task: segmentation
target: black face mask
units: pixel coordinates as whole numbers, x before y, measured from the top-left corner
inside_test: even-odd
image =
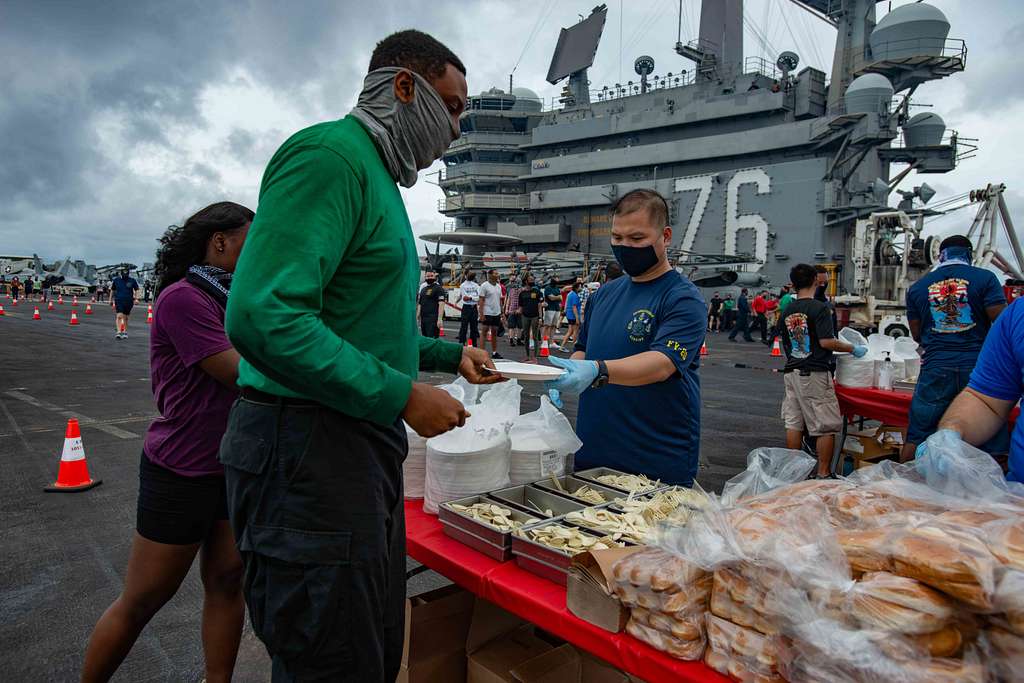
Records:
[[[658,255],[652,244],[642,247],[630,247],[622,245],[611,245],[614,256],[625,272],[632,277],[637,277],[642,275],[659,263]]]
[[[436,281],[437,280],[431,279],[426,279],[426,284],[429,286],[433,285]]]

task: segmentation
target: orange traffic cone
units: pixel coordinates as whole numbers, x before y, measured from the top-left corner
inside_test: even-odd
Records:
[[[702,342],[702,345],[700,351],[700,357],[706,357],[709,355],[706,344],[706,340],[705,342]]]
[[[12,306],[17,306],[19,301],[16,297],[12,301]]]
[[[59,304],[62,305],[64,304],[64,301],[62,296],[63,295],[59,296],[58,301]]]
[[[87,315],[91,315],[93,312],[91,307],[91,303],[87,303],[84,313]]]
[[[467,338],[467,344],[465,344],[469,347],[473,347],[473,345],[472,338]]]
[[[539,357],[549,357],[550,355],[548,339],[548,336],[543,336],[539,354]]]
[[[445,338],[445,332],[444,328],[442,323],[442,325],[439,325],[439,337],[443,338],[444,336]]]
[[[90,478],[87,466],[78,420],[73,418],[68,420],[57,480],[53,485],[44,488],[45,492],[74,492],[87,490],[101,484],[102,480]]]
[[[73,301],[72,305],[73,307],[77,307],[78,306],[78,302],[77,295],[73,297]]]
[[[41,318],[40,312],[38,307],[37,305],[34,309],[33,318],[31,319],[36,320],[40,320]]]
[[[149,324],[153,324],[153,319],[154,321],[152,310],[149,310],[147,314],[147,318],[146,323]]]
[[[71,311],[71,317],[69,323],[69,325],[75,326],[80,324],[77,315],[75,311]]]
[[[89,304],[90,303],[95,303],[96,301],[95,296],[91,297]]]
[[[148,304],[148,308],[147,309],[150,314],[153,310],[153,308],[152,304]]]
[[[0,316],[1,316],[5,315],[3,307],[3,305],[0,305]]]
[[[778,338],[776,338],[773,343],[771,353],[771,357],[778,357],[782,356],[781,348],[780,343]]]
[[[49,311],[53,311],[54,309],[54,305],[52,300],[50,300],[49,302],[48,300],[47,310]]]

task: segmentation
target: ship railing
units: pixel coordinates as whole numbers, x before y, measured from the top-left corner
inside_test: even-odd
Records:
[[[438,211],[442,212],[472,209],[487,209],[518,210],[530,208],[530,198],[528,194],[469,193],[438,199]]]
[[[469,145],[476,144],[509,145],[514,146],[521,144],[523,135],[524,136],[529,134],[525,132],[515,131],[471,131],[460,134],[462,135],[450,145],[448,149],[458,149]]]
[[[965,39],[949,39],[923,38],[910,38],[888,41],[876,45],[874,51],[870,46],[865,48],[863,56],[865,63],[870,64],[878,62],[891,62],[895,63],[916,62],[922,59],[939,59],[951,61],[959,60],[959,67],[963,69],[966,64],[967,50]],[[890,56],[890,51],[902,56]]]
[[[525,164],[477,161],[469,161],[443,168],[440,177],[440,181],[471,176],[487,176],[516,177],[529,173],[529,166]]]
[[[781,80],[782,75],[780,70],[771,62],[759,56],[749,56],[744,59],[743,66],[743,72],[745,75],[750,74],[759,74],[777,81]]]
[[[641,81],[627,81],[626,85],[618,83],[611,85],[607,85],[598,90],[591,90],[592,96],[599,102],[603,102],[626,98],[641,94]],[[691,85],[695,82],[696,73],[683,71],[676,74],[670,72],[664,75],[652,75],[648,81],[648,92]],[[559,98],[551,98],[549,105],[549,110],[556,110],[564,108]]]
[[[515,105],[518,103],[527,102],[534,103],[543,107],[543,100],[540,98],[536,98],[506,95],[482,95],[484,96],[471,97],[466,111],[516,111]]]

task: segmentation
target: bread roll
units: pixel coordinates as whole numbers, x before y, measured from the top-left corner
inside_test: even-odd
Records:
[[[891,550],[895,573],[916,579],[951,595],[978,609],[989,610],[992,606],[991,592],[994,586],[996,561],[985,545],[977,539],[955,531],[948,527],[924,526],[897,535],[893,540]]]
[[[983,537],[989,549],[999,562],[1011,569],[1024,570],[1024,520],[1018,519],[1006,519],[986,525],[985,532]]]
[[[836,539],[846,555],[852,571],[860,573],[882,571],[891,571],[893,566],[887,547],[891,532],[885,529],[865,529],[861,530],[837,530]]]
[[[677,592],[666,592],[654,593],[659,603],[658,610],[669,613],[700,611],[706,611],[714,576],[705,573],[702,577],[687,585]]]
[[[696,565],[682,558],[670,553],[665,552],[660,559],[656,568],[650,577],[650,587],[657,592],[679,592],[708,575],[705,571]]]
[[[849,609],[860,622],[870,628],[907,634],[933,633],[943,628],[954,615],[954,605],[949,598],[913,579],[882,572],[865,574],[862,581],[858,582],[850,592],[848,601]]]
[[[704,654],[704,662],[707,666],[716,671],[728,676],[730,658],[727,654],[720,652],[708,647]]]
[[[924,683],[984,683],[986,679],[984,667],[980,664],[952,658],[933,658],[925,660],[900,662],[901,668],[906,672],[909,680]]]
[[[916,646],[933,657],[952,657],[960,653],[964,642],[964,636],[956,625],[950,624],[933,633],[910,636],[910,641]]]
[[[669,635],[656,630],[631,617],[626,627],[628,633],[657,649],[663,651],[676,658],[684,660],[699,660],[703,654],[705,646],[704,639],[686,641],[680,640]]]
[[[936,506],[916,500],[896,496],[876,489],[877,484],[873,484],[871,488],[860,488],[840,492],[835,495],[834,506],[840,518],[867,526],[876,526],[880,517],[899,512],[921,512],[934,513],[940,511]]]

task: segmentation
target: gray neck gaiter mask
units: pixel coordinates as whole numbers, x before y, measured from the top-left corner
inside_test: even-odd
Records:
[[[459,134],[458,128],[453,125],[447,107],[437,92],[426,79],[414,72],[396,67],[387,67],[368,72],[356,106],[350,113],[364,125],[376,144],[391,175],[397,183],[408,188],[415,184],[419,170],[427,168],[438,159]],[[402,70],[412,74],[415,82],[414,99],[406,105],[395,96],[393,83],[395,76]]]

